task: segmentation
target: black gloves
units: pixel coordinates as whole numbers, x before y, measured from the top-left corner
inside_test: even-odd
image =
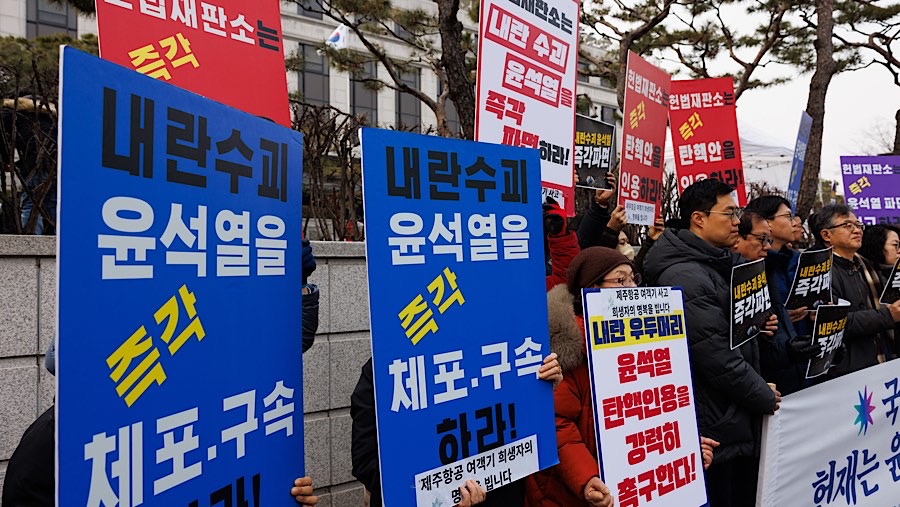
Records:
[[[792,361],[796,362],[800,362],[809,360],[819,356],[823,352],[818,342],[813,340],[812,336],[796,336],[787,343],[787,351]]]
[[[548,203],[543,204],[543,229],[544,237],[553,236],[557,236],[565,230],[566,224],[565,211],[561,209],[556,202],[548,198]]]

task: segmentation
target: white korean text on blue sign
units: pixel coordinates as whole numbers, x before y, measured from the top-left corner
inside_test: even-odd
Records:
[[[301,256],[300,252],[302,140],[301,134],[66,47],[63,51],[60,168],[58,394],[58,505],[183,506],[241,505],[255,507],[288,501],[293,478],[304,475],[301,342]]]
[[[489,492],[557,462],[552,385],[537,378],[537,372],[549,350],[541,212],[540,159],[538,150],[363,128],[362,139],[370,309],[382,490],[386,504],[392,507],[439,504],[452,505],[459,500],[458,485],[475,478]]]

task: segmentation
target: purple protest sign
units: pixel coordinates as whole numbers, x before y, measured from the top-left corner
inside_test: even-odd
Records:
[[[840,159],[847,206],[851,207],[859,220],[868,225],[881,224],[900,225],[900,197],[897,190],[900,186],[900,156],[845,156]]]

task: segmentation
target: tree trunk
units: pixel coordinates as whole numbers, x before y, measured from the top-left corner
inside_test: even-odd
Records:
[[[619,110],[624,112],[624,98],[626,81],[628,53],[634,40],[632,36],[626,35],[620,42],[619,53],[618,57],[619,63],[619,67],[617,73],[617,84],[616,88],[617,94],[617,101]]]
[[[474,130],[476,101],[474,85],[469,79],[466,63],[466,54],[462,46],[463,25],[457,18],[459,7],[459,0],[438,0],[439,29],[441,38],[441,60],[449,85],[449,97],[454,102],[459,118],[463,139],[474,139]]]
[[[895,115],[895,135],[892,153],[895,155],[900,155],[900,110],[898,110]]]
[[[810,81],[808,101],[806,111],[812,117],[812,121],[797,207],[798,214],[805,217],[809,215],[818,195],[826,96],[832,78],[837,71],[837,64],[833,57],[834,48],[832,40],[834,27],[833,14],[833,0],[817,0],[817,35],[814,44],[816,55],[816,69]]]

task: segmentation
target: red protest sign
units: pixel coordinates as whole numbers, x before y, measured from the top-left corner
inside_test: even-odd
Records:
[[[666,72],[652,65],[633,52],[629,52],[628,56],[624,102],[623,139],[620,173],[620,186],[618,204],[625,207],[628,223],[651,225],[659,214],[662,195],[663,156],[665,148],[671,78]]]
[[[190,0],[96,0],[101,57],[108,60],[250,113],[290,126],[290,122],[280,17],[280,6],[277,0],[247,2],[238,0],[214,0],[210,2]]]
[[[746,206],[747,198],[741,159],[740,145],[736,115],[734,91],[732,79],[726,78],[672,81],[669,110],[679,192],[696,181],[709,178],[716,178],[736,188],[738,206]]]

